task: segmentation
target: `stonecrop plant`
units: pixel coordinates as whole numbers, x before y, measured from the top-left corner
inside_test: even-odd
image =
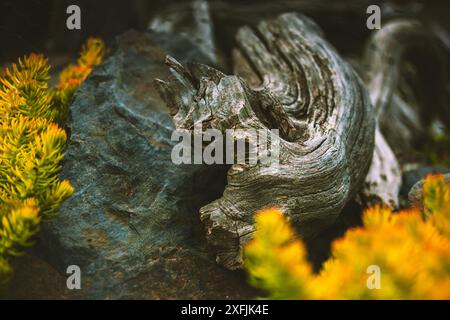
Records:
[[[39,224],[43,217],[49,217],[56,214],[61,203],[72,194],[73,189],[68,181],[59,179],[58,175],[67,137],[64,129],[59,126],[66,116],[70,101],[76,89],[88,75],[94,66],[101,62],[105,54],[104,43],[98,39],[89,39],[83,49],[76,65],[70,65],[61,72],[59,83],[54,87],[49,87],[50,78],[49,73],[50,67],[47,60],[42,55],[30,54],[0,73],[0,286],[9,280],[13,270],[9,258],[23,254],[22,248],[32,245],[32,237],[39,231]]]
[[[256,214],[256,231],[253,239],[244,250],[244,264],[253,285],[267,292],[269,299],[450,299],[450,184],[440,175],[427,177],[423,185],[423,208],[413,208],[395,213],[391,209],[380,206],[371,207],[364,212],[362,227],[348,230],[344,237],[333,242],[330,259],[326,261],[320,273],[315,275],[307,259],[307,254],[303,242],[297,238],[287,219],[283,215],[281,211],[275,208],[263,210]],[[368,271],[368,266],[378,266],[380,273],[379,287],[373,288],[368,285],[368,280],[371,275]]]
[[[100,39],[96,38],[89,38],[81,51],[80,56],[76,64],[71,64],[62,71],[59,76],[59,82],[53,90],[53,98],[56,104],[62,106],[62,107],[59,113],[62,120],[65,118],[67,113],[67,107],[69,104],[75,91],[92,71],[93,67],[101,63],[103,60],[106,54],[104,42]]]

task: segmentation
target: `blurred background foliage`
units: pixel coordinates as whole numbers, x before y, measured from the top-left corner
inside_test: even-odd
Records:
[[[7,43],[0,52],[0,64],[11,61],[30,52],[41,52],[49,57],[58,59],[51,65],[57,65],[59,61],[67,62],[68,56],[74,58],[78,49],[89,36],[97,36],[105,40],[107,45],[119,34],[129,29],[145,30],[153,17],[163,11],[173,11],[188,10],[188,1],[182,0],[167,1],[159,0],[133,0],[112,2],[105,0],[90,1],[86,0],[2,0],[0,4],[0,33],[3,43]],[[381,6],[383,20],[399,16],[413,16],[422,20],[429,25],[450,29],[448,14],[450,3],[445,0],[343,0],[338,1],[316,0],[283,0],[279,1],[257,0],[209,0],[215,27],[216,38],[220,39],[219,46],[226,50],[231,48],[236,28],[244,24],[252,24],[266,16],[288,11],[300,11],[310,16],[323,28],[328,39],[343,53],[360,50],[370,31],[364,27],[367,18],[366,9],[368,5],[377,4]],[[68,30],[65,26],[67,16],[66,9],[71,4],[79,5],[82,13],[82,30]]]

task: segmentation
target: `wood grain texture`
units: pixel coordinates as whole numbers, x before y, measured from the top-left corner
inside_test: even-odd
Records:
[[[279,165],[249,164],[233,164],[228,172],[228,182],[222,197],[201,208],[200,216],[206,227],[208,241],[216,254],[217,261],[230,269],[240,268],[242,264],[242,247],[250,238],[253,231],[253,214],[264,207],[277,206],[289,217],[303,237],[312,237],[333,223],[346,203],[361,187],[371,162],[374,144],[375,117],[368,95],[362,82],[348,63],[341,59],[334,49],[324,39],[318,26],[308,18],[297,14],[284,14],[274,19],[260,22],[255,30],[244,26],[237,34],[237,47],[235,51],[235,75],[228,76],[217,70],[203,65],[190,65],[186,68],[169,57],[167,62],[174,74],[168,81],[156,80],[156,86],[172,112],[174,122],[177,128],[192,129],[201,121],[205,127],[221,130],[230,129],[280,129],[280,161]]]

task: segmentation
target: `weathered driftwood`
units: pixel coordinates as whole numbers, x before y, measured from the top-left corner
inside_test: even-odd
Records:
[[[171,2],[155,15],[148,25],[148,30],[159,33],[168,34],[185,34],[197,44],[199,49],[203,51],[214,64],[218,64],[216,50],[214,43],[213,31],[213,25],[208,1],[204,0],[192,0],[194,1]]]
[[[201,208],[200,214],[207,230],[207,239],[215,251],[218,262],[231,269],[240,268],[242,261],[242,248],[254,232],[253,219],[254,213],[264,207],[275,206],[282,208],[285,214],[290,217],[303,237],[311,237],[333,223],[345,204],[360,190],[370,164],[373,151],[375,122],[373,110],[363,84],[350,65],[341,59],[335,51],[322,37],[319,28],[308,18],[295,14],[284,14],[275,19],[259,23],[255,31],[245,26],[238,31],[235,55],[235,72],[246,79],[236,76],[228,76],[215,69],[202,65],[188,65],[187,69],[172,59],[167,59],[174,76],[168,81],[156,80],[157,87],[171,110],[176,128],[192,129],[200,120],[209,127],[221,130],[230,129],[280,128],[280,162],[277,166],[261,164],[233,164],[228,173],[228,183],[222,197]]]
[[[394,207],[398,206],[398,194],[401,184],[401,164],[405,163],[426,135],[429,126],[432,120],[438,119],[446,124],[450,124],[450,113],[446,98],[446,66],[442,43],[433,33],[428,31],[420,22],[402,19],[389,22],[380,30],[374,33],[367,45],[364,60],[364,79],[367,84],[377,117],[380,130],[376,135],[373,161],[367,177],[363,193],[366,197],[375,198]]]
[[[391,207],[394,208],[398,207],[399,202],[398,197],[402,181],[401,176],[401,169],[396,157],[377,125],[375,135],[375,147],[373,151],[372,163],[371,163],[368,174],[367,174],[361,194],[364,199],[364,204],[373,203],[382,203]]]

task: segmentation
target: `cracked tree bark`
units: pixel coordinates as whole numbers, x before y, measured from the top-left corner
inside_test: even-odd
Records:
[[[188,65],[187,69],[169,57],[168,62],[173,75],[168,82],[156,80],[157,87],[172,113],[176,128],[191,129],[201,122],[214,129],[280,129],[280,163],[276,166],[259,164],[232,165],[228,173],[228,183],[222,197],[201,208],[200,215],[207,229],[207,240],[216,253],[217,261],[232,270],[242,266],[242,247],[250,238],[253,231],[253,214],[263,207],[274,206],[282,208],[285,214],[289,216],[303,237],[312,237],[333,223],[346,203],[360,190],[370,164],[374,145],[375,118],[369,98],[362,82],[349,64],[342,60],[333,48],[323,38],[319,27],[306,17],[295,14],[283,14],[277,18],[259,23],[255,30],[245,27],[240,29],[237,36],[238,47],[235,51],[235,67],[237,75],[246,76],[246,80],[237,76],[227,76],[219,71],[203,65]]]

